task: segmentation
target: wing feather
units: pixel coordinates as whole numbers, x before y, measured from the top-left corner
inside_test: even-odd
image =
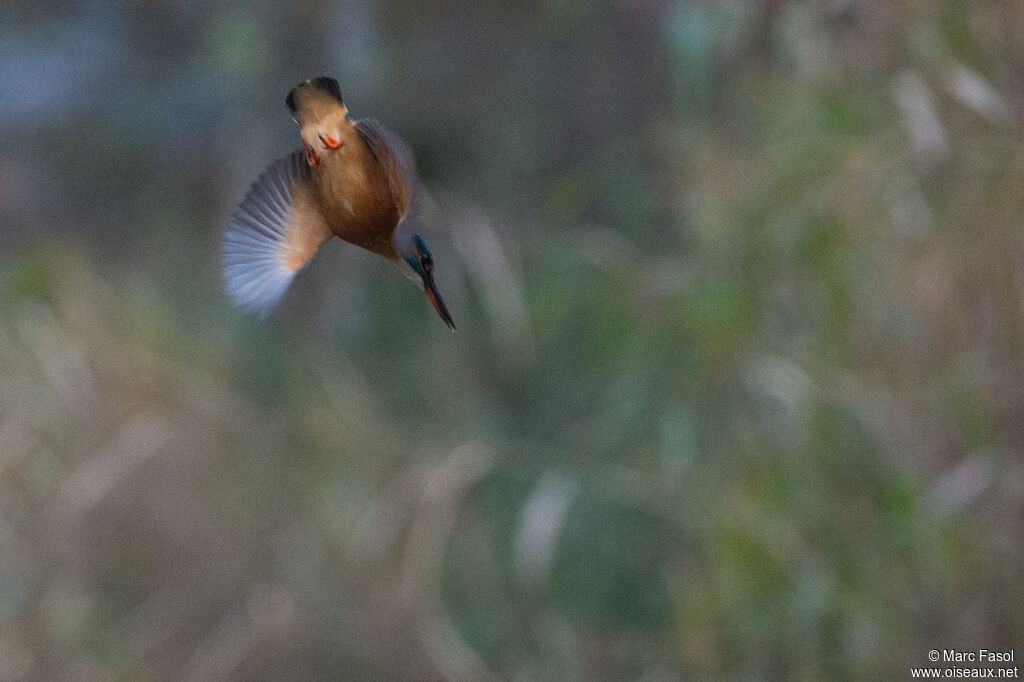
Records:
[[[413,152],[401,137],[389,130],[382,124],[372,119],[360,119],[355,125],[365,146],[384,169],[391,185],[392,193],[398,203],[403,219],[409,214],[415,203],[416,196],[419,192]],[[404,177],[405,183],[397,183],[392,180],[398,174]]]
[[[319,247],[331,234],[315,197],[309,168],[301,152],[296,152],[273,163],[253,184],[233,215],[222,242],[221,259],[226,292],[242,307],[263,316],[267,315],[277,303],[295,276],[315,254]]]

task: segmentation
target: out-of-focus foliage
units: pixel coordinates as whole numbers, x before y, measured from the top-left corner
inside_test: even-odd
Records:
[[[998,2],[766,2],[468,3],[15,3],[0,15],[0,679],[474,679],[901,678],[932,649],[1008,649],[1024,642],[1024,325],[1022,304],[1024,5]],[[410,140],[436,208],[429,239],[460,332],[449,334],[420,294],[382,260],[336,242],[325,249],[267,322],[247,318],[221,294],[217,243],[231,209],[265,165],[298,145],[282,99],[296,81],[323,73],[337,76],[352,113],[382,119]]]

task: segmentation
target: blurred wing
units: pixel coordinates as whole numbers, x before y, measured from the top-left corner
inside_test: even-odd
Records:
[[[404,215],[408,214],[414,203],[418,192],[418,182],[416,173],[414,156],[408,145],[397,135],[378,122],[371,119],[362,119],[356,122],[355,126],[368,150],[383,168],[390,180],[399,175],[404,178],[404,183],[391,182],[392,193],[400,203],[400,212]]]
[[[225,289],[237,304],[265,317],[279,300],[295,276],[315,254],[319,247],[331,234],[313,194],[310,170],[302,152],[296,152],[273,163],[252,186],[232,216],[229,228],[224,235],[221,252]]]

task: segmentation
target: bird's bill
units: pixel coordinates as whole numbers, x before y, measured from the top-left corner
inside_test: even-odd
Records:
[[[456,327],[452,318],[431,275],[424,273],[422,275],[424,290],[431,303],[441,318],[452,331],[455,331]]]

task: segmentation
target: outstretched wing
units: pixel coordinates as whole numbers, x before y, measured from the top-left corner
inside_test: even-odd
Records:
[[[265,317],[277,303],[295,276],[315,254],[321,244],[332,235],[314,195],[310,169],[301,151],[273,162],[252,186],[232,216],[229,228],[224,234],[221,251],[223,274],[226,291],[240,306]]]
[[[410,148],[399,136],[388,129],[382,124],[372,119],[361,119],[354,124],[365,146],[385,171],[391,185],[392,193],[399,205],[399,211],[403,218],[416,211],[419,191],[414,156]],[[404,183],[396,181],[400,175],[404,179]]]

